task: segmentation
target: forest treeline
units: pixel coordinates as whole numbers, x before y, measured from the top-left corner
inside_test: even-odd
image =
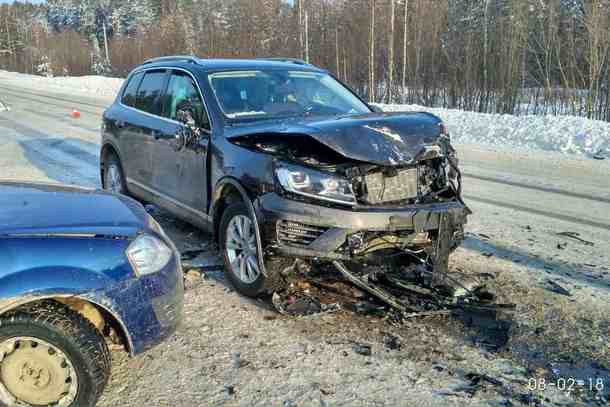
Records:
[[[121,76],[149,57],[171,54],[193,54],[203,57],[290,57],[301,58],[327,69],[372,101],[417,104],[479,111],[518,114],[572,114],[610,121],[610,0],[82,0],[49,0],[39,5],[18,3],[0,6],[0,68],[43,75],[72,75],[99,74]]]

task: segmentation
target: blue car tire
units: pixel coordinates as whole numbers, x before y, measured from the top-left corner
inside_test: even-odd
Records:
[[[29,405],[94,406],[101,395],[110,375],[111,355],[101,333],[86,319],[80,314],[67,306],[54,301],[44,301],[21,307],[0,317],[0,386],[4,386],[3,393],[8,394],[9,400],[0,400],[0,405],[11,405],[23,402]]]

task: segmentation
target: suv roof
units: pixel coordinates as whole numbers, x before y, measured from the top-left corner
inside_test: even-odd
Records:
[[[164,66],[171,65],[182,66],[195,65],[206,70],[248,69],[281,68],[289,68],[303,70],[323,71],[323,70],[299,59],[287,58],[272,58],[250,59],[204,59],[193,56],[185,56],[177,55],[175,56],[168,56],[150,59],[144,62],[141,66]]]

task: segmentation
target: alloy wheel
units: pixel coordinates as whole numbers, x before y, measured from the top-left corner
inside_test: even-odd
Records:
[[[260,275],[260,270],[258,264],[258,257],[256,241],[256,236],[253,223],[246,215],[236,215],[229,222],[227,228],[225,247],[230,266],[234,275],[245,284],[250,284],[257,280]]]
[[[110,164],[107,169],[106,184],[106,189],[114,193],[123,193],[123,184],[120,170],[116,164]]]

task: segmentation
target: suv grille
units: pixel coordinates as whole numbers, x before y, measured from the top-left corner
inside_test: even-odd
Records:
[[[378,172],[367,174],[364,178],[366,186],[366,193],[363,199],[370,204],[379,204],[399,201],[413,199],[418,196],[418,169],[414,167],[413,168],[399,169],[394,172],[394,174],[389,175],[382,172]]]
[[[277,237],[279,242],[283,244],[287,244],[307,246],[327,231],[327,228],[299,223],[285,220],[282,220],[277,223]]]

